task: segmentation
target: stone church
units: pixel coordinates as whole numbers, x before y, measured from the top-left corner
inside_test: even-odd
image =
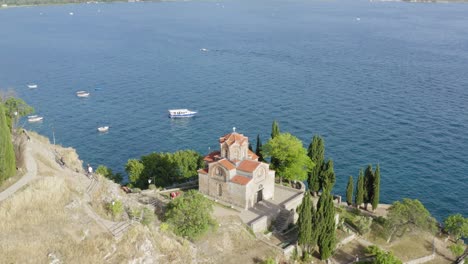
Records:
[[[269,169],[269,164],[258,161],[258,156],[248,148],[249,144],[248,138],[242,134],[237,133],[234,128],[232,133],[222,136],[219,140],[220,151],[215,151],[209,154],[204,158],[205,164],[205,168],[198,170],[199,180],[199,191],[204,194],[217,199],[245,209],[252,207],[257,203],[263,200],[268,200],[274,198],[275,184],[275,171]]]

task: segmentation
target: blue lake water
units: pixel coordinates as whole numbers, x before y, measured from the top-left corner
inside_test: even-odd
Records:
[[[337,176],[335,192],[344,194],[348,176],[356,176],[360,167],[380,162],[382,173],[381,201],[388,202],[407,197],[420,199],[438,219],[457,212],[468,214],[468,4],[413,4],[397,2],[278,0],[210,1],[73,5],[0,9],[0,89],[13,89],[46,118],[42,124],[23,124],[51,138],[53,130],[58,144],[75,147],[83,160],[94,165],[105,164],[121,172],[127,160],[155,151],[172,151],[189,148],[205,153],[217,147],[218,137],[231,131],[233,126],[251,138],[254,146],[256,134],[260,134],[264,143],[268,139],[273,119],[279,120],[281,130],[297,135],[307,146],[315,133],[323,135],[326,142],[326,156],[334,159]],[[167,119],[167,108],[187,108],[200,111],[196,118],[181,120]],[[74,95],[77,90],[90,90],[90,99],[80,99]],[[109,133],[99,134],[96,129],[102,125],[111,125]],[[30,90],[25,86],[31,82],[39,84],[39,89]]]

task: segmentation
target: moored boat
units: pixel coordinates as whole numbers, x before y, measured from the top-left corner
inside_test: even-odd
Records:
[[[76,94],[78,97],[89,97],[90,93],[86,91],[77,91]]]
[[[36,84],[28,84],[27,87],[31,89],[34,89],[38,87],[38,85]]]
[[[171,109],[173,110],[168,110],[169,112],[169,117],[172,118],[178,118],[189,117],[193,117],[197,112],[186,109]]]
[[[98,127],[98,131],[101,132],[107,132],[109,130],[109,126],[104,126],[102,127]]]
[[[43,117],[36,115],[30,115],[32,116],[28,116],[28,122],[39,122],[43,120]]]

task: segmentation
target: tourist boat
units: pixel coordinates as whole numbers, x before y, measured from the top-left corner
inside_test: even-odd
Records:
[[[83,97],[81,98],[85,97],[89,97],[90,93],[86,91],[77,91],[76,94],[78,97]]]
[[[38,85],[36,84],[28,84],[27,87],[31,89],[34,89],[38,87]]]
[[[187,110],[189,109],[172,109],[174,110],[169,110],[169,117],[172,118],[178,118],[189,117],[193,117],[198,112]]]
[[[30,115],[32,116],[28,116],[28,122],[39,122],[43,120],[43,117],[36,115]]]
[[[109,130],[109,126],[104,126],[102,127],[98,127],[98,131],[101,132],[107,132]]]

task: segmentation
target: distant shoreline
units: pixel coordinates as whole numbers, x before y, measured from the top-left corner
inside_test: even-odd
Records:
[[[46,2],[38,4],[11,4],[5,3],[0,0],[0,10],[5,9],[11,8],[26,7],[47,6],[67,5],[76,4],[97,4],[118,3],[131,3],[152,2],[175,2],[179,0],[126,0],[118,0],[96,1],[79,1],[75,2],[71,1],[67,2],[66,1],[62,2]]]

